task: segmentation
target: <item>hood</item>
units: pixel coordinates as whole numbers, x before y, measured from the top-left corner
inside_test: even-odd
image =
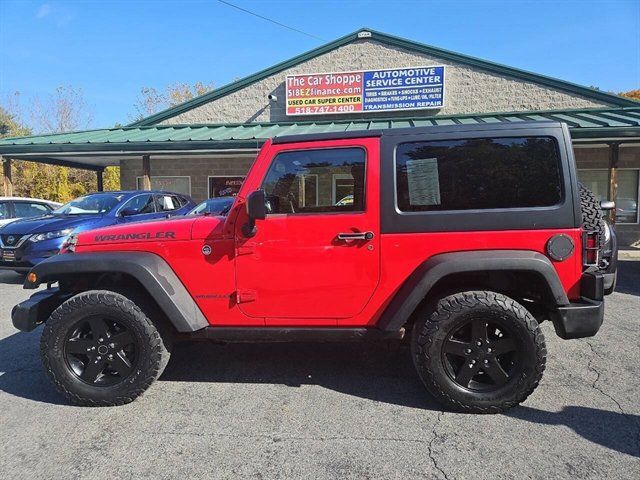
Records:
[[[85,229],[95,223],[101,220],[102,216],[53,215],[46,215],[40,217],[20,219],[11,222],[1,228],[0,231],[3,234],[21,235],[43,233],[67,229],[68,228],[76,228],[81,226]]]
[[[136,223],[122,224],[115,226],[95,229],[81,233],[78,237],[78,246],[96,244],[141,242],[191,240],[191,227],[196,218],[188,217],[176,217],[171,219],[162,219]]]

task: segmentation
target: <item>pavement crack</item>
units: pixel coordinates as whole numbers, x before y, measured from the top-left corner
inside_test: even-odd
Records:
[[[593,355],[591,357],[586,367],[596,375],[591,387],[605,397],[612,401],[617,407],[620,413],[631,423],[636,426],[636,442],[639,455],[640,453],[640,422],[636,421],[633,416],[625,412],[619,401],[613,396],[605,391],[598,385],[601,375],[600,371],[593,365],[595,358],[602,358],[591,342],[585,339],[585,342],[589,347]]]
[[[438,463],[436,456],[433,450],[433,445],[435,441],[439,436],[437,432],[437,428],[440,423],[443,416],[444,416],[444,411],[439,411],[436,420],[433,425],[432,430],[432,437],[430,441],[427,446],[428,450],[429,457],[434,467],[441,473],[445,480],[450,480],[447,474],[444,470]]]

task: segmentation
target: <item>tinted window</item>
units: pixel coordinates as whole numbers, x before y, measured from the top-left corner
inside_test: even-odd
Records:
[[[140,195],[135,197],[130,200],[123,206],[122,210],[128,209],[133,210],[137,212],[136,214],[146,214],[155,212],[154,205],[153,196],[150,194],[146,194],[144,195]]]
[[[267,209],[269,213],[310,213],[364,211],[365,152],[358,148],[344,148],[282,152],[274,158],[263,184],[267,199]]]
[[[45,205],[37,203],[15,202],[14,205],[14,209],[15,217],[20,218],[32,217],[39,216],[47,214],[50,210]]]
[[[0,220],[4,220],[10,218],[9,213],[9,206],[8,202],[0,202]]]
[[[156,210],[159,212],[169,212],[180,208],[181,204],[179,198],[175,195],[156,195]]]
[[[558,205],[562,197],[560,173],[560,159],[555,139],[544,137],[528,137],[524,138],[480,138],[407,143],[397,146],[396,160],[397,203],[400,211],[426,211],[534,207]]]

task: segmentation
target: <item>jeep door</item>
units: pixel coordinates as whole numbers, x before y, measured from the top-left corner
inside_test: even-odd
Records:
[[[246,315],[265,318],[267,325],[303,324],[308,325],[336,325],[338,319],[356,316],[367,304],[378,284],[380,271],[379,242],[379,138],[364,138],[271,145],[265,155],[272,160],[261,174],[251,175],[246,192],[262,188],[266,193],[267,214],[265,220],[258,220],[256,235],[248,239],[240,233],[241,224],[236,226],[237,255],[236,259],[237,285],[239,307]]]

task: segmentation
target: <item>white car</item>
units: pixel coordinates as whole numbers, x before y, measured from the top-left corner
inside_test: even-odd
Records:
[[[0,227],[19,219],[45,215],[62,205],[59,203],[40,199],[16,197],[0,197]]]

